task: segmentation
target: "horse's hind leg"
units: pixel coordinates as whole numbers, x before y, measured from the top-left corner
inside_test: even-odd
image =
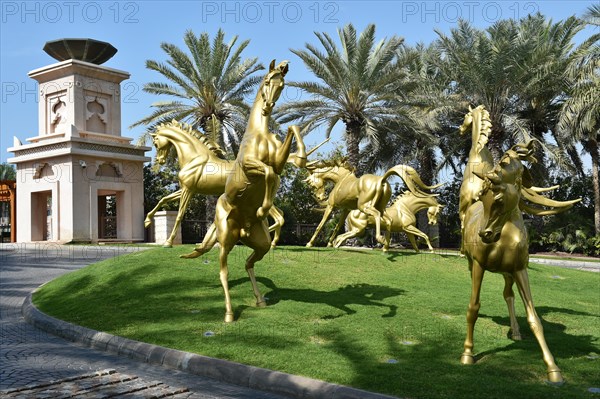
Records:
[[[480,307],[480,293],[484,272],[484,270],[477,261],[473,260],[472,262],[470,259],[471,265],[471,269],[472,289],[470,301],[467,313],[467,335],[464,344],[464,351],[461,357],[461,364],[474,364],[475,361],[473,353],[473,348],[474,344],[473,339],[474,328],[478,315]]]
[[[244,244],[253,249],[251,255],[247,258],[245,267],[251,282],[254,294],[255,295],[258,307],[265,307],[266,303],[258,288],[254,271],[254,265],[258,260],[259,262],[270,249],[270,236],[266,222],[264,220],[253,225],[252,225],[247,236],[242,240]]]
[[[359,230],[358,228],[354,228],[348,232],[345,233],[340,235],[334,239],[333,243],[333,247],[338,248],[347,240],[358,236],[365,231],[363,230]]]
[[[226,323],[233,322],[234,318],[228,285],[228,266],[227,261],[228,255],[231,250],[233,246],[227,245],[222,245],[220,251],[219,262],[220,260],[220,280],[224,291],[225,299],[225,303],[226,311],[224,320]]]
[[[416,242],[416,240],[414,234],[410,233],[407,232],[406,234],[409,240],[409,241],[417,253],[421,252],[420,251]]]
[[[522,299],[525,305],[529,325],[539,344],[543,353],[543,359],[547,367],[548,378],[550,382],[557,383],[562,383],[563,381],[562,374],[553,357],[547,345],[544,335],[542,324],[535,310],[533,303],[526,268],[513,273],[514,280],[517,284]]]
[[[505,284],[503,294],[505,300],[507,304],[509,315],[510,320],[511,336],[513,340],[521,340],[521,335],[519,326],[516,317],[515,313],[514,300],[514,293],[512,288],[514,281],[513,277],[510,275],[504,274]]]
[[[282,227],[285,222],[283,214],[283,211],[275,206],[272,206],[269,212],[269,216],[273,218],[275,222],[269,228],[269,232],[274,232],[273,238],[271,242],[271,248],[275,248],[279,240],[281,232]]]
[[[209,251],[213,248],[217,241],[216,224],[213,222],[209,228],[202,242],[196,245],[194,251],[188,254],[182,255],[180,257],[189,259],[198,257]]]
[[[228,266],[227,261],[228,255],[240,237],[240,231],[239,227],[235,221],[230,219],[223,213],[219,212],[219,205],[223,203],[223,196],[219,200],[217,207],[217,214],[215,218],[216,231],[217,237],[221,247],[219,259],[220,263],[220,280],[224,291],[226,311],[225,316],[225,323],[232,322],[234,318],[228,285]]]
[[[376,232],[376,239],[380,244],[385,245],[385,237],[381,233],[381,228],[382,212],[381,212],[373,206],[371,204],[367,203],[361,210],[359,206],[360,210],[368,215],[372,216],[375,222]]]

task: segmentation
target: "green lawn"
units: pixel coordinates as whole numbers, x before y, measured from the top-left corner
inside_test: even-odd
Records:
[[[192,246],[180,246],[172,249],[156,248],[101,262],[64,276],[44,286],[34,296],[34,302],[42,311],[67,321],[141,341],[398,396],[424,398],[493,397],[538,398],[599,398],[589,388],[600,388],[600,274],[535,265],[529,267],[532,290],[538,313],[542,318],[548,344],[567,382],[561,388],[545,384],[546,370],[539,348],[526,323],[522,303],[518,300],[517,314],[525,340],[516,342],[507,338],[509,321],[505,303],[502,297],[503,278],[489,272],[484,280],[481,310],[475,333],[475,348],[479,360],[473,367],[458,364],[465,333],[465,315],[470,293],[470,280],[466,260],[451,256],[397,252],[386,256],[379,251],[290,247],[278,248],[257,264],[256,272],[262,293],[268,298],[268,308],[258,309],[243,265],[249,249],[238,246],[230,256],[230,288],[236,319],[236,323],[224,324],[224,300],[218,276],[217,250],[195,260],[178,259],[178,255],[192,251]]]

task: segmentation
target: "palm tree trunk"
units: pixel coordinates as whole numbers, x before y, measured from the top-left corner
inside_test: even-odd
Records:
[[[432,149],[426,149],[420,153],[418,158],[419,164],[419,173],[422,180],[426,185],[432,185],[434,180],[435,162],[435,155]],[[439,224],[431,225],[428,224],[428,217],[426,211],[420,211],[417,215],[417,227],[428,235],[430,239],[439,236]],[[431,243],[433,247],[439,247],[439,240],[435,240]],[[420,145],[424,146],[427,144],[423,143]]]
[[[345,138],[347,149],[348,162],[355,168],[356,174],[358,176],[362,174],[362,172],[359,168],[360,164],[360,150],[359,146],[360,142],[360,124],[356,122],[350,122],[346,124],[346,133]]]
[[[491,153],[495,163],[499,161],[503,155],[504,133],[502,130],[498,129],[496,124],[493,124],[488,143],[488,147]]]
[[[591,154],[592,166],[592,179],[594,191],[594,218],[595,234],[600,236],[600,180],[599,171],[600,157],[598,145],[598,141],[592,139],[585,142],[586,150]]]

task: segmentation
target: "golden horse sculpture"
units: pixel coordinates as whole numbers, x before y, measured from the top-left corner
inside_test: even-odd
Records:
[[[480,290],[485,271],[503,274],[505,280],[504,297],[508,307],[512,337],[515,341],[521,339],[518,323],[515,317],[513,283],[516,283],[521,297],[525,305],[528,323],[541,348],[547,368],[548,377],[551,382],[559,383],[563,381],[561,373],[546,343],[542,325],[533,305],[527,271],[529,257],[527,232],[520,207],[524,204],[525,193],[532,188],[530,172],[523,166],[522,161],[535,162],[532,147],[532,141],[526,144],[520,144],[507,151],[497,165],[484,174],[474,172],[476,178],[480,179],[482,188],[475,202],[468,207],[464,216],[464,229],[463,234],[464,252],[468,260],[471,273],[472,289],[467,315],[467,331],[461,363],[466,364],[474,364],[473,345],[473,331],[480,307]],[[558,213],[566,210],[581,199],[562,202],[547,200],[555,209],[543,210],[544,214]],[[536,203],[541,202],[537,197],[533,197]]]
[[[419,250],[414,236],[422,237],[425,240],[430,252],[433,252],[433,248],[427,235],[416,227],[417,218],[416,213],[422,209],[427,208],[428,223],[431,225],[437,224],[438,215],[443,206],[438,203],[435,196],[418,197],[409,191],[405,191],[384,211],[384,218],[390,219],[391,225],[386,226],[385,243],[383,247],[383,252],[387,252],[389,248],[390,242],[391,232],[405,232],[417,254]],[[337,248],[348,239],[363,235],[367,227],[375,224],[374,219],[357,209],[350,212],[346,220],[349,231],[337,237],[333,242],[333,246]]]
[[[396,175],[402,178],[410,192],[419,197],[433,196],[420,189],[433,189],[441,186],[441,184],[430,186],[424,184],[417,173],[412,167],[404,165],[398,165],[391,168],[382,176],[367,174],[357,177],[354,173],[354,169],[343,160],[341,161],[314,161],[307,165],[309,175],[305,181],[315,190],[315,194],[318,200],[327,202],[323,217],[310,240],[305,246],[312,247],[318,235],[334,209],[342,207],[342,214],[328,242],[328,246],[333,246],[335,238],[340,228],[350,211],[357,209],[373,218],[376,229],[376,238],[378,242],[385,245],[386,239],[381,233],[381,224],[388,226],[391,222],[385,214],[385,209],[391,197],[391,188],[387,180],[391,175]],[[333,182],[334,186],[329,195],[325,194],[325,185],[327,181]]]
[[[195,258],[207,252],[219,241],[220,247],[220,278],[225,294],[225,322],[232,322],[234,318],[228,286],[228,254],[239,240],[254,250],[247,259],[245,267],[251,282],[258,307],[265,307],[266,303],[258,288],[254,272],[254,264],[263,258],[270,248],[270,238],[265,218],[272,207],[275,194],[280,182],[280,175],[288,159],[298,167],[305,167],[307,156],[299,127],[291,125],[283,142],[274,134],[269,131],[269,122],[273,108],[284,87],[284,77],[288,71],[288,62],[284,61],[276,66],[273,59],[266,75],[261,84],[250,113],[249,119],[234,166],[234,171],[227,179],[224,193],[219,198],[216,205],[215,220],[203,240],[192,253],[181,256],[185,258]],[[293,138],[296,142],[296,153],[290,154]]]
[[[461,224],[461,232],[464,238],[464,217],[469,206],[476,202],[483,185],[483,181],[475,176],[484,174],[493,168],[494,163],[492,155],[487,146],[492,127],[489,113],[482,104],[473,109],[469,105],[469,112],[465,115],[463,123],[459,128],[460,134],[464,134],[470,126],[472,131],[471,146],[467,163],[463,175],[463,180],[460,188],[459,205],[459,216]],[[554,201],[539,194],[559,188],[556,186],[544,188],[527,185],[521,188],[522,199],[519,206],[522,211],[534,215],[549,215],[557,213],[556,211],[539,208],[528,204],[524,199],[534,204],[553,208],[562,209],[563,203]],[[461,242],[461,254],[465,244]]]
[[[169,123],[159,125],[155,133],[151,133],[152,139],[157,152],[156,159],[159,164],[164,164],[172,146],[176,151],[180,170],[178,174],[180,189],[162,198],[158,203],[146,216],[145,227],[149,226],[155,213],[167,203],[173,201],[180,200],[178,214],[172,231],[162,247],[171,247],[179,226],[193,194],[212,195],[221,195],[224,191],[227,178],[234,172],[234,161],[224,159],[224,153],[218,144],[196,131],[190,126],[173,120]],[[283,211],[273,205],[268,214],[275,222],[269,229],[274,235],[271,245],[275,247],[280,237],[281,229],[284,223]]]

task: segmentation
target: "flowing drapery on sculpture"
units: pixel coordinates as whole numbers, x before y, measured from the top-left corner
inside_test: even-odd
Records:
[[[224,159],[224,153],[218,144],[186,125],[173,120],[172,122],[158,126],[156,132],[151,134],[153,143],[157,151],[156,159],[159,164],[164,164],[171,148],[175,148],[179,165],[178,177],[180,189],[162,198],[154,208],[146,215],[145,226],[149,226],[155,213],[163,207],[166,203],[179,200],[179,209],[175,224],[169,237],[162,247],[171,247],[179,226],[193,194],[212,195],[221,195],[225,190],[227,178],[235,171],[234,161]],[[273,248],[279,240],[281,229],[284,223],[283,212],[274,206],[269,209],[269,215],[276,222],[268,229],[275,232],[271,244]]]
[[[433,248],[427,235],[416,227],[417,222],[416,213],[421,210],[427,208],[428,223],[431,225],[437,224],[439,213],[443,205],[439,204],[435,196],[420,197],[415,195],[409,191],[405,191],[388,207],[385,210],[383,217],[389,219],[390,225],[386,226],[385,243],[383,247],[384,252],[388,251],[391,239],[391,232],[405,232],[408,238],[416,252],[420,252],[414,236],[424,239],[430,252],[433,252]],[[361,236],[368,226],[372,226],[376,223],[373,218],[357,209],[351,211],[346,220],[349,231],[340,235],[334,240],[333,245],[336,248],[342,245],[348,239]]]
[[[525,305],[528,322],[543,352],[543,359],[547,366],[548,379],[552,382],[559,383],[563,381],[561,373],[546,343],[542,325],[533,305],[527,271],[529,257],[527,231],[523,221],[522,208],[532,213],[541,214],[551,214],[565,211],[581,199],[562,202],[554,201],[537,194],[547,189],[538,189],[532,186],[532,180],[528,169],[523,166],[522,161],[535,162],[532,147],[533,141],[517,145],[505,153],[500,162],[485,173],[473,172],[476,179],[480,180],[481,189],[466,210],[464,216],[463,241],[464,253],[468,260],[471,273],[472,287],[471,297],[467,313],[467,334],[461,359],[462,364],[474,364],[473,343],[473,333],[480,306],[480,292],[484,272],[488,271],[503,274],[505,280],[504,295],[508,308],[512,338],[516,340],[521,339],[519,328],[515,314],[513,284],[516,283],[521,297]],[[554,209],[534,208],[526,204],[528,200]]]
[[[218,241],[220,245],[220,279],[224,290],[226,307],[225,322],[232,322],[234,318],[228,286],[228,254],[239,240],[253,250],[245,265],[259,307],[265,307],[266,303],[258,288],[254,272],[254,264],[263,258],[270,248],[270,239],[266,217],[273,205],[274,197],[280,182],[280,175],[288,159],[298,167],[305,167],[307,154],[298,126],[290,126],[283,143],[268,129],[272,111],[284,87],[284,78],[288,71],[288,62],[284,61],[275,67],[275,59],[270,63],[269,71],[261,83],[250,114],[249,119],[234,166],[234,172],[227,177],[224,194],[218,198],[215,214],[215,220],[203,240],[192,253],[181,256],[187,258],[195,258],[210,250]],[[295,153],[290,154],[293,138],[297,148]]]
[[[405,183],[410,192],[419,197],[427,197],[433,195],[422,191],[437,188],[441,184],[428,186],[423,183],[418,174],[413,168],[405,165],[398,165],[391,168],[382,176],[367,174],[357,177],[352,167],[343,161],[313,161],[306,166],[310,174],[305,181],[315,190],[315,194],[318,200],[326,203],[325,211],[322,219],[306,247],[312,247],[318,235],[334,209],[341,208],[342,212],[339,220],[328,242],[328,246],[333,246],[335,237],[350,211],[357,209],[373,218],[376,229],[376,238],[378,242],[385,245],[386,241],[381,232],[381,225],[389,226],[391,221],[385,214],[385,209],[391,197],[391,186],[386,180],[393,175],[399,176]],[[327,197],[325,191],[325,185],[328,180],[335,185]]]

